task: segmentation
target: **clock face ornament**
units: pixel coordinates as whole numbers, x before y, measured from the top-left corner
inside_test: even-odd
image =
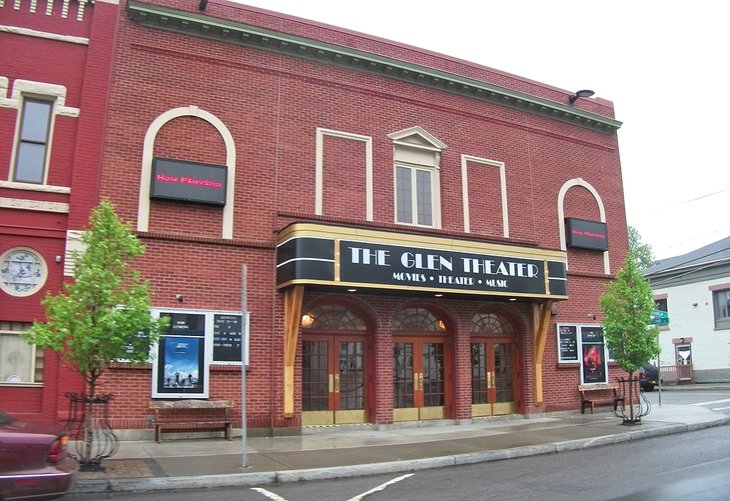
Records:
[[[30,295],[38,291],[45,282],[47,275],[47,270],[45,262],[41,256],[30,249],[24,248],[15,248],[7,251],[0,256],[0,287],[6,292],[11,295],[18,296],[25,296]]]

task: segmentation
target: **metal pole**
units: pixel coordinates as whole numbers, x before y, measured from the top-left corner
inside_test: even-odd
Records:
[[[247,287],[247,267],[244,263],[242,267],[241,310],[242,308],[241,336],[241,380],[242,408],[241,412],[242,432],[242,466],[245,468],[249,466],[247,452],[247,429],[246,406],[246,336],[248,329]]]

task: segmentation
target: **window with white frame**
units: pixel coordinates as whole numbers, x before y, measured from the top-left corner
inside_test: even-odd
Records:
[[[31,327],[32,323],[0,321],[0,384],[37,384],[43,382],[43,350],[37,350],[35,345],[26,342],[21,335]]]
[[[713,290],[713,297],[714,321],[716,329],[730,329],[730,288],[722,290]]]
[[[433,169],[418,168],[399,163],[396,167],[396,187],[397,221],[399,223],[423,226],[434,226],[434,208]]]
[[[441,228],[440,193],[440,168],[441,152],[447,146],[420,127],[415,126],[411,128],[387,135],[394,141],[394,179],[395,223],[436,228]]]
[[[15,153],[15,160],[12,181],[36,184],[44,184],[46,179],[46,167],[48,160],[53,104],[52,100],[27,97],[23,97]]]

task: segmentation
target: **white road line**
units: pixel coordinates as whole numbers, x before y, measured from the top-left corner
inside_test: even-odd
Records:
[[[415,474],[410,474],[402,475],[376,487],[367,491],[348,500],[349,501],[360,501],[370,494],[383,490],[387,487],[398,482],[407,478]]]
[[[277,501],[287,501],[286,499],[272,492],[262,488],[252,488],[252,490],[256,491],[262,494],[266,497],[272,500]]]
[[[730,399],[725,399],[721,400],[718,400],[705,402],[701,402],[692,404],[690,405],[697,406],[712,405],[721,403],[725,403],[730,402]]]
[[[710,410],[716,411],[720,411],[730,409],[730,406],[728,406],[726,407],[713,408]]]

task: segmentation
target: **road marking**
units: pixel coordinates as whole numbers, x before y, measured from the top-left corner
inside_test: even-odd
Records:
[[[718,400],[705,402],[701,402],[692,404],[690,405],[698,406],[711,405],[730,402],[730,399],[721,399],[723,400]]]
[[[728,406],[726,407],[713,408],[710,410],[716,411],[720,411],[730,409],[730,406]]]
[[[393,479],[365,492],[350,499],[347,501],[360,501],[369,495],[379,491],[383,490],[389,486],[407,478],[415,474],[410,473]]]
[[[286,499],[272,492],[262,488],[252,488],[252,490],[256,491],[262,494],[266,497],[272,500],[277,501],[287,501]]]

